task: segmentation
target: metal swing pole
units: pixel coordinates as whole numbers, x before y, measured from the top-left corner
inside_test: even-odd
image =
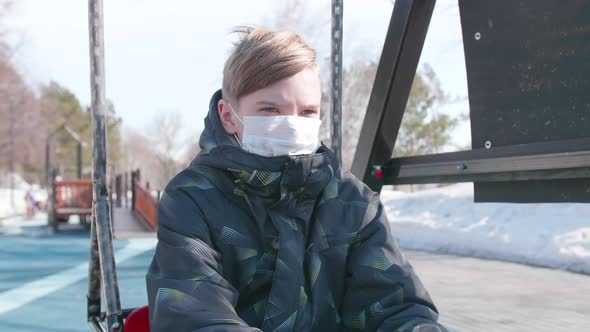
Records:
[[[332,31],[331,54],[332,74],[331,79],[332,83],[331,114],[331,132],[332,148],[335,153],[338,160],[342,163],[342,69],[343,65],[342,54],[343,28],[343,0],[332,0]]]
[[[92,328],[98,331],[103,331],[100,321],[100,290],[102,285],[105,300],[106,314],[106,326],[108,332],[123,331],[123,319],[118,290],[113,244],[109,198],[106,177],[107,167],[106,124],[105,113],[106,108],[104,52],[103,5],[102,0],[88,0],[91,79],[91,108],[93,139],[93,166],[92,170],[93,186],[93,215],[91,229],[88,304],[88,320]]]

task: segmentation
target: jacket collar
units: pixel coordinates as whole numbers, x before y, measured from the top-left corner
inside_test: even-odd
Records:
[[[234,179],[234,183],[250,191],[254,191],[263,196],[273,195],[280,192],[280,197],[284,198],[287,192],[297,192],[305,195],[316,196],[331,179],[339,167],[339,163],[333,153],[323,144],[314,154],[299,156],[287,156],[267,157],[247,152],[241,148],[233,136],[226,133],[220,121],[217,105],[222,96],[222,92],[218,89],[213,95],[210,102],[208,114],[205,120],[205,128],[202,133],[199,142],[201,150],[191,163],[191,167],[201,165],[223,170],[229,172]]]

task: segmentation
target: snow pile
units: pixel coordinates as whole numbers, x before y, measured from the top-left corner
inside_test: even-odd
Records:
[[[24,198],[27,190],[15,189],[13,194],[14,200],[14,206],[12,206],[10,189],[0,188],[0,219],[3,218],[18,214],[24,214],[26,211],[25,202]]]
[[[24,199],[27,189],[31,186],[17,174],[13,173],[0,173],[0,218],[4,218],[10,216],[18,214],[24,214],[26,210]],[[15,190],[11,193],[10,187],[11,185],[11,176],[12,178],[12,182]],[[11,196],[13,200],[12,203]]]
[[[570,203],[553,204],[549,203],[524,204],[502,203],[473,203],[473,186],[470,182],[412,193],[408,193],[384,189],[380,195],[392,227],[394,236],[402,248],[504,260],[567,270],[590,274],[590,204]]]
[[[38,185],[34,184],[32,185],[23,180],[21,176],[15,173],[0,173],[0,219],[15,215],[26,213],[26,205],[25,196],[27,191],[31,191],[35,200],[40,200],[45,203],[47,199],[47,192]],[[11,194],[11,181],[10,177],[12,177],[12,182],[14,186],[14,189]]]

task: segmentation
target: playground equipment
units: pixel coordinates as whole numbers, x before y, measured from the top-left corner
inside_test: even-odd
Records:
[[[45,165],[48,184],[48,223],[56,232],[60,223],[66,223],[71,216],[78,215],[80,222],[85,228],[90,228],[90,218],[92,214],[92,180],[82,178],[82,150],[87,144],[78,134],[64,123],[54,130],[47,138],[45,156]],[[77,177],[74,179],[62,179],[57,177],[56,169],[52,168],[51,157],[51,145],[54,135],[63,130],[73,139],[77,142]]]
[[[67,222],[70,216],[77,215],[80,219],[80,223],[86,227],[90,227],[90,219],[92,215],[92,181],[89,179],[80,179],[66,180],[54,179],[51,184],[51,193],[49,203],[50,208],[48,212],[49,224],[54,230],[58,230],[58,224]]]
[[[584,0],[561,2],[550,0],[459,0],[467,70],[473,150],[451,153],[395,158],[391,157],[436,0],[396,0],[357,149],[352,171],[373,189],[380,192],[382,185],[454,182],[475,182],[475,201],[534,202],[590,202],[590,61],[590,3]],[[149,331],[148,307],[121,310],[113,252],[110,210],[106,181],[105,89],[102,0],[89,0],[91,76],[92,86],[93,160],[93,217],[91,230],[88,300],[88,320],[94,331]],[[342,1],[333,0],[333,52],[341,55],[342,28]],[[333,55],[334,77],[333,103],[340,103],[341,56]],[[339,113],[335,112],[334,142],[339,142]],[[101,314],[101,287],[104,293],[106,311]]]
[[[433,155],[391,158],[415,72],[433,11],[435,0],[419,1],[396,1],[351,171],[377,192],[383,185],[456,182],[474,182],[475,202],[590,202],[590,64],[587,60],[590,55],[590,3],[583,1],[569,1],[563,4],[550,0],[533,0],[519,1],[501,0],[459,1],[467,73],[473,150]]]

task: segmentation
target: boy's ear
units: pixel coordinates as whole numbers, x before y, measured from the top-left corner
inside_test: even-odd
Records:
[[[219,117],[226,133],[232,135],[236,133],[237,132],[237,128],[233,120],[233,118],[227,102],[225,100],[221,99],[220,99],[218,103],[218,111]]]

